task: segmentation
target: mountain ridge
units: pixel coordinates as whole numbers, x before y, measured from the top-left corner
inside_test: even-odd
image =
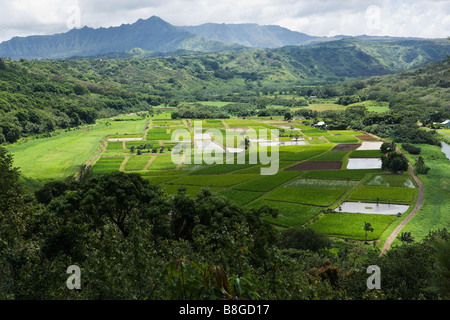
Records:
[[[10,40],[0,43],[0,56],[16,59],[22,58],[31,59],[54,59],[69,58],[73,56],[89,56],[112,52],[119,52],[139,47],[144,50],[152,51],[167,52],[184,49],[207,52],[211,52],[242,49],[242,46],[210,41],[180,29],[168,23],[155,15],[146,20],[140,19],[132,24],[123,24],[118,27],[99,28],[95,29],[86,26],[79,29],[72,29],[67,32],[53,35],[49,35],[22,37],[15,37]]]
[[[179,28],[201,36],[209,40],[214,40],[229,43],[235,43],[250,47],[274,48],[289,45],[299,45],[309,40],[316,39],[317,37],[308,35],[300,32],[294,31],[275,25],[259,25],[255,23],[233,24],[227,24],[207,23],[196,26],[181,26]]]
[[[87,26],[52,35],[37,35],[25,37],[15,37],[0,44],[0,57],[9,57],[15,59],[62,59],[76,57],[86,57],[113,54],[117,56],[130,56],[122,53],[138,48],[151,53],[146,56],[160,56],[172,52],[196,52],[207,53],[227,51],[239,51],[257,48],[267,48],[271,49],[294,45],[315,45],[348,38],[356,38],[371,41],[389,41],[420,40],[420,38],[410,38],[360,35],[355,37],[342,35],[331,37],[316,37],[275,25],[259,25],[255,23],[231,24],[208,23],[195,26],[174,26],[156,15],[146,19],[139,19],[133,23],[117,26],[93,28]]]

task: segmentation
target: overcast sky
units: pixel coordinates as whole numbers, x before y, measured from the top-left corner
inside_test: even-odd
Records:
[[[155,15],[176,26],[187,25],[197,25],[208,22],[221,23],[256,23],[262,25],[278,25],[293,30],[316,36],[331,36],[339,34],[354,35],[368,34],[373,35],[406,36],[430,38],[441,38],[450,36],[450,0],[342,0],[317,0],[313,1],[291,0],[116,0],[0,0],[0,42],[16,36],[23,36],[66,32],[72,28],[86,26],[96,28],[132,23],[141,18],[145,19]]]

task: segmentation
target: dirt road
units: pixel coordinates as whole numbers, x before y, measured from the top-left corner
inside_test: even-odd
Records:
[[[419,210],[423,202],[424,198],[424,192],[425,194],[424,186],[422,182],[416,175],[413,168],[412,164],[408,162],[408,169],[409,173],[416,183],[418,187],[419,191],[417,201],[413,209],[407,217],[398,225],[385,242],[380,254],[380,256],[384,255],[389,248],[390,248],[392,243],[405,225],[410,221]],[[403,153],[402,151],[397,148],[397,151]]]

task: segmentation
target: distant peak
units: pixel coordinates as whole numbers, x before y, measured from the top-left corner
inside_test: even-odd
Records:
[[[153,16],[149,17],[146,21],[161,21],[165,22],[163,19],[158,16]]]
[[[168,23],[164,21],[164,20],[157,16],[152,16],[146,19],[141,19],[143,18],[138,19],[135,23],[137,24],[150,23]]]

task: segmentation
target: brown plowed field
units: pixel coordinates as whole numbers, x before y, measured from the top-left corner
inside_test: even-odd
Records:
[[[360,144],[339,144],[337,145],[330,150],[333,151],[349,151],[356,150],[359,146],[360,148]]]
[[[377,141],[378,139],[372,136],[368,135],[356,135],[355,137],[361,140],[366,141]]]

